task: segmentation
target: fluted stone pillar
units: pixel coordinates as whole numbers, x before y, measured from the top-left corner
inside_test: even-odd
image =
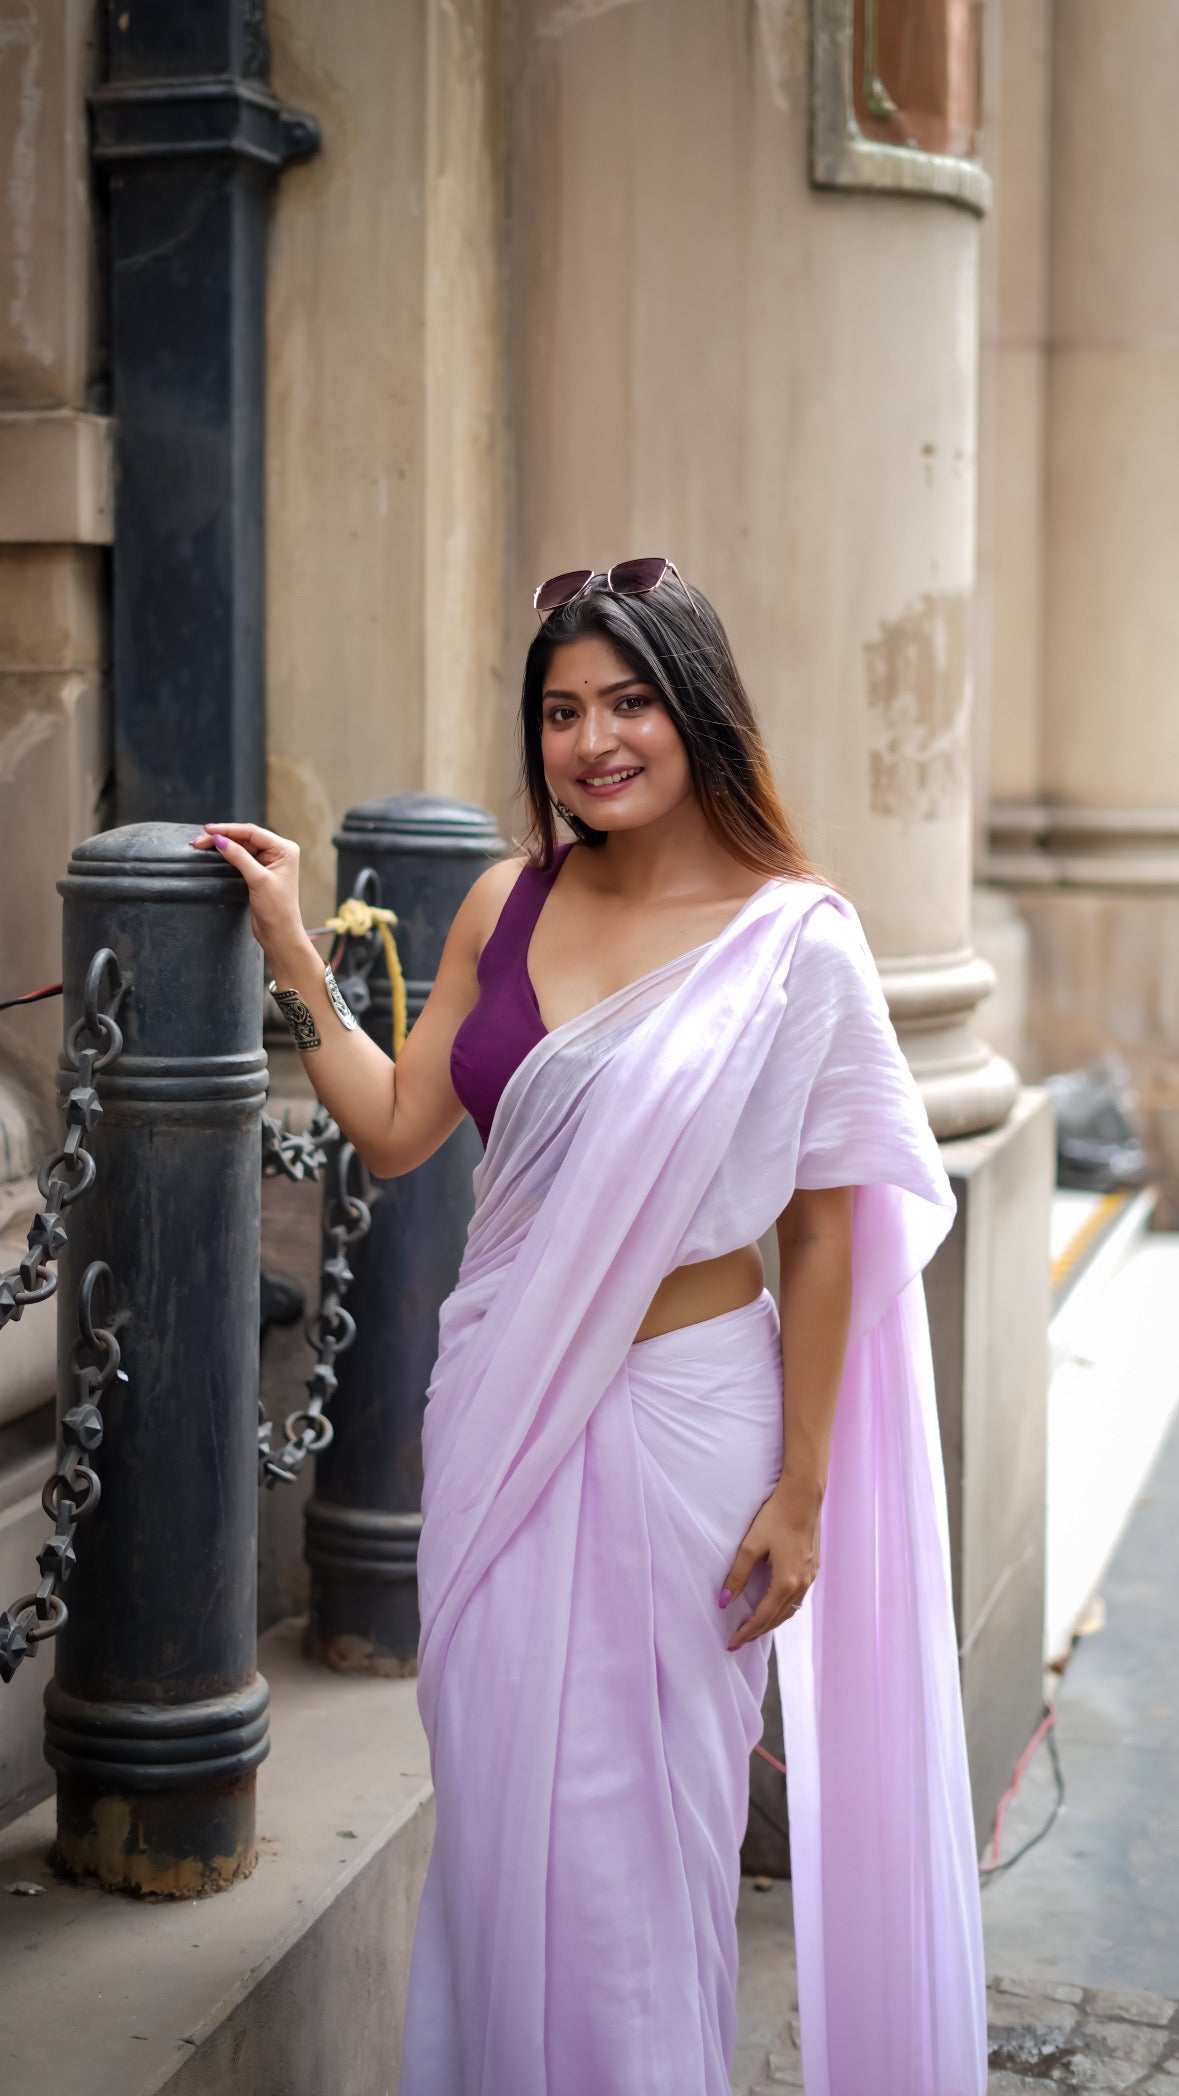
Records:
[[[1005,761],[995,770],[989,874],[1010,887],[1030,930],[1029,1063],[1041,1069],[1070,1065],[1116,1045],[1125,1053],[1141,1088],[1157,1163],[1179,1186],[1179,703],[1179,609],[1174,550],[1179,533],[1179,258],[1173,236],[1179,181],[1174,162],[1172,87],[1179,61],[1179,0],[1128,0],[1113,11],[1096,0],[1070,0],[1053,42],[1044,498],[1043,675],[1035,771]]]
[[[1016,1097],[1015,1072],[975,1037],[970,1016],[993,978],[971,949],[970,711],[979,219],[968,208],[928,198],[818,190],[809,183],[806,10],[761,10],[753,41],[740,15],[702,0],[682,0],[674,16],[649,6],[595,13],[529,0],[517,11],[515,167],[510,309],[518,452],[508,660],[518,660],[529,635],[532,585],[563,566],[666,551],[711,597],[725,621],[803,834],[863,912],[897,1024],[940,1136],[998,1125]]]

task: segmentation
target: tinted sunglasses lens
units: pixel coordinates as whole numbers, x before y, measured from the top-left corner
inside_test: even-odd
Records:
[[[669,561],[662,557],[652,557],[627,560],[617,564],[609,572],[609,586],[618,594],[643,594],[655,589],[662,580],[667,571]]]
[[[592,577],[594,570],[582,569],[561,574],[549,579],[540,585],[534,598],[534,608],[541,613],[547,612],[567,602],[578,593]]]

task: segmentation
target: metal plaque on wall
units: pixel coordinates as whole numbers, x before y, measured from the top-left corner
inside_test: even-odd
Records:
[[[811,77],[811,178],[815,185],[930,195],[956,202],[981,215],[989,208],[992,184],[980,162],[982,0],[812,0]]]

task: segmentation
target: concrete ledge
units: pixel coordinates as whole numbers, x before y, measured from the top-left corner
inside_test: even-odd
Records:
[[[942,1157],[959,1203],[955,1223],[928,1269],[926,1280],[947,1488],[951,1556],[963,1695],[979,1851],[990,1834],[995,1807],[1036,1724],[1042,1703],[1042,1633],[1044,1602],[1047,1331],[1050,1311],[1049,1220],[1054,1174],[1054,1121],[1047,1094],[1025,1087],[1003,1127],[942,1146]]]
[[[251,1879],[205,1901],[147,1904],[57,1883],[43,1861],[53,1835],[53,1804],[48,1801],[0,1834],[0,2081],[54,2096],[326,2096],[390,2096],[396,2084],[413,1926],[432,1837],[433,1809],[426,1745],[417,1714],[415,1681],[332,1675],[302,1661],[299,1623],[285,1622],[262,1639],[259,1663],[271,1686],[272,1752],[259,1771],[259,1865]],[[41,1897],[6,1896],[3,1888],[22,1879],[45,1886]]]
[[[0,544],[109,544],[113,537],[110,420],[63,408],[46,412],[0,413]]]

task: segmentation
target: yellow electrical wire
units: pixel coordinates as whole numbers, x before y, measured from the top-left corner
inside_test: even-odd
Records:
[[[1125,1191],[1116,1191],[1105,1194],[1096,1207],[1092,1209],[1053,1261],[1051,1267],[1051,1284],[1054,1291],[1058,1290],[1080,1260],[1121,1210],[1128,1205],[1131,1196]]]
[[[342,902],[336,915],[326,920],[325,927],[345,937],[360,937],[376,929],[381,934],[392,999],[393,1052],[396,1059],[404,1044],[407,1031],[407,1002],[405,981],[392,931],[398,921],[393,910],[374,905],[352,896]]]

